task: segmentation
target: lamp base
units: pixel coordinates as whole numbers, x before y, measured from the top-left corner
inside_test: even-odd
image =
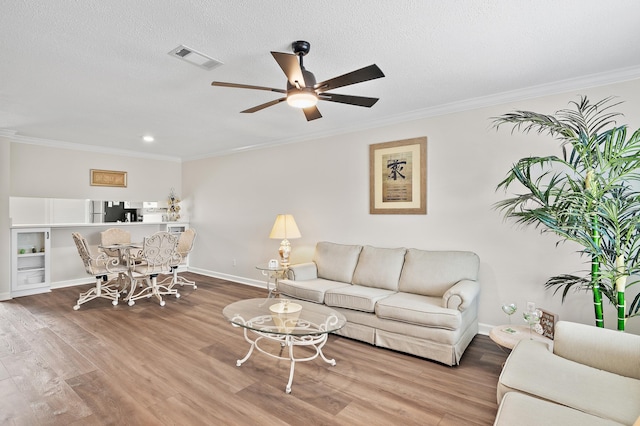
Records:
[[[291,246],[290,242],[286,239],[283,239],[280,246],[279,251],[280,258],[281,262],[281,265],[285,266],[289,265],[289,261],[291,250]]]

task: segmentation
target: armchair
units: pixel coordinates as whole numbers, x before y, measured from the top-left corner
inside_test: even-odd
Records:
[[[127,244],[131,243],[131,237],[129,232],[118,228],[110,228],[106,230],[101,232],[101,246],[108,246],[116,244]],[[103,248],[102,251],[108,255],[106,256],[120,258],[120,251],[118,250]]]
[[[177,298],[181,297],[176,288],[172,290],[171,285],[165,285],[162,283],[158,283],[157,278],[158,274],[168,274],[172,272],[172,265],[176,265],[180,263],[181,257],[177,250],[178,237],[168,232],[163,231],[156,233],[149,237],[145,237],[143,247],[139,255],[141,262],[136,262],[131,270],[132,284],[131,292],[127,299],[129,306],[133,306],[136,300],[143,298],[148,298],[155,296],[159,301],[160,306],[164,306],[165,302],[162,297],[164,295],[169,295],[173,294]],[[144,281],[146,285],[138,289],[137,286],[138,281]]]
[[[111,301],[115,307],[118,303],[120,290],[118,289],[124,284],[126,279],[127,267],[120,262],[119,259],[110,258],[106,253],[100,253],[94,256],[91,252],[85,238],[80,233],[73,233],[72,237],[76,245],[79,254],[84,264],[86,272],[95,277],[95,287],[85,292],[81,293],[73,310],[78,310],[80,305],[97,298],[105,298]]]
[[[603,424],[640,425],[640,336],[568,321],[559,321],[556,325],[552,352],[544,343],[534,340],[522,340],[516,345],[504,364],[497,386],[497,398],[500,408],[494,425],[512,425],[518,416],[518,425],[534,424],[526,414],[536,411],[535,424],[589,425]],[[542,410],[543,404],[549,407]],[[512,392],[520,395],[511,396]]]
[[[172,280],[168,288],[170,289],[177,284],[184,285],[191,285],[194,289],[198,289],[195,282],[187,279],[177,274],[179,266],[186,264],[189,255],[193,248],[196,235],[196,231],[190,227],[180,234],[177,246],[177,251],[180,256],[180,261],[174,265],[171,265],[172,276],[169,277],[162,281],[162,284],[168,280]]]
[[[190,227],[183,232],[178,240],[178,254],[180,254],[180,263],[172,266],[173,272],[173,280],[171,283],[171,287],[177,284],[184,285],[192,285],[194,290],[198,288],[195,281],[192,281],[178,275],[178,266],[187,264],[187,259],[193,248],[193,244],[196,239],[196,230]]]

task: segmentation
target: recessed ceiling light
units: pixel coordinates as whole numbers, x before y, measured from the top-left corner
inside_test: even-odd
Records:
[[[148,142],[149,142],[149,143],[154,141],[155,140],[153,136],[149,135],[145,135],[144,137],[143,135],[143,141]]]

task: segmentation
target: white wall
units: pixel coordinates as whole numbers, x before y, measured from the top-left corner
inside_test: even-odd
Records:
[[[54,148],[14,142],[11,146],[11,196],[22,197],[33,197],[144,201],[161,201],[167,198],[171,188],[181,188],[181,163],[174,161],[167,161],[66,149]],[[90,186],[90,169],[127,171],[127,188]]]
[[[486,325],[505,323],[506,319],[500,308],[502,302],[516,302],[522,308],[528,300],[559,314],[564,319],[593,324],[593,312],[589,294],[571,294],[565,304],[543,288],[546,279],[556,274],[580,272],[589,266],[575,253],[577,248],[570,244],[555,246],[556,238],[531,229],[520,229],[511,223],[505,223],[492,205],[506,196],[494,190],[512,163],[525,156],[560,154],[558,143],[544,136],[511,134],[509,129],[493,130],[490,118],[519,108],[548,113],[567,107],[569,101],[578,100],[578,93],[569,93],[402,123],[349,134],[220,157],[187,162],[183,166],[183,197],[192,201],[191,224],[199,232],[196,247],[190,261],[192,266],[226,276],[260,280],[255,265],[277,256],[278,242],[267,238],[277,213],[293,213],[303,237],[293,241],[293,262],[310,260],[316,241],[367,244],[383,247],[412,247],[424,249],[472,250],[481,257],[480,277],[482,288],[479,316],[480,322]],[[427,136],[428,184],[427,215],[369,215],[369,144]],[[639,80],[581,91],[595,101],[614,94],[627,102],[615,109],[631,117],[640,117],[640,93]],[[629,321],[628,330],[640,334],[640,317]],[[520,308],[513,321],[523,324]],[[612,312],[606,326],[615,327]],[[634,129],[638,127],[637,121],[628,123]]]
[[[0,233],[0,240],[3,244],[0,244],[0,301],[8,298],[9,294],[11,273],[10,248],[11,235],[10,226],[9,213],[10,181],[11,164],[10,159],[11,144],[9,140],[4,138],[0,137],[0,201]]]

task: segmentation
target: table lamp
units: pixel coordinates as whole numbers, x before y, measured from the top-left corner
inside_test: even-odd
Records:
[[[285,266],[289,264],[289,258],[291,251],[291,245],[288,239],[300,238],[301,235],[294,218],[291,214],[279,214],[277,216],[269,237],[271,239],[282,239],[279,251],[281,262],[281,264]]]

